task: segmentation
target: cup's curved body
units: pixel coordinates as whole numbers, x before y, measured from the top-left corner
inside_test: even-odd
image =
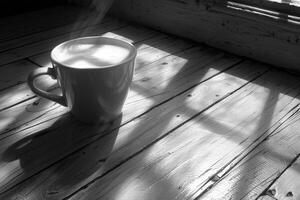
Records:
[[[115,39],[95,36],[97,37],[86,37],[68,41],[57,46],[51,51],[51,60],[54,68],[49,68],[48,71],[39,71],[37,70],[30,74],[28,78],[28,83],[32,90],[39,95],[59,103],[70,108],[72,114],[79,120],[88,123],[94,123],[111,121],[116,118],[121,114],[123,105],[125,101],[133,76],[135,59],[137,52],[133,45],[123,41]],[[120,62],[103,66],[83,67],[74,67],[63,62],[58,59],[57,58],[64,48],[65,45],[76,42],[81,42],[83,41],[91,44],[95,43],[100,44],[109,44],[118,45],[124,48],[130,52],[129,56]],[[58,96],[42,90],[34,85],[34,80],[37,76],[47,74],[57,79],[59,85],[62,91],[62,96]],[[82,60],[85,57],[78,57]]]
[[[129,62],[123,63],[118,66],[104,68],[88,69],[90,70],[64,67],[59,63],[53,61],[53,66],[57,73],[57,78],[63,94],[66,99],[66,104],[77,119],[84,122],[93,123],[101,121],[109,121],[115,118],[120,114],[128,92],[128,90],[132,80],[134,69],[134,60],[130,60]]]

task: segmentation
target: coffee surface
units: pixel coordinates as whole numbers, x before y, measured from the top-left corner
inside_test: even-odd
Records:
[[[104,44],[100,42],[82,41],[73,42],[67,43],[61,46],[55,50],[55,60],[67,66],[75,68],[92,68],[105,67],[121,63],[125,60],[130,57],[131,53],[129,48],[116,44]]]

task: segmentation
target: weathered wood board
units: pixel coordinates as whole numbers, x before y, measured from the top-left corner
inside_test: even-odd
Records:
[[[259,140],[254,143],[252,148],[248,149],[236,159],[236,162],[232,162],[228,168],[218,173],[219,181],[211,184],[208,191],[202,190],[201,199],[255,199],[259,196],[263,199],[273,198],[274,199],[298,199],[299,195],[298,191],[299,185],[298,176],[298,159],[300,151],[299,146],[299,108],[299,93],[295,98],[296,104],[285,117],[281,119],[279,125],[269,130],[266,137]],[[276,113],[274,113],[268,117],[274,118]]]
[[[277,16],[278,19],[270,18],[254,13],[246,13],[247,9],[243,10],[238,10],[232,9],[225,5],[221,9],[218,5],[214,5],[214,1],[166,0],[152,1],[154,0],[116,0],[112,7],[112,13],[117,16],[145,25],[173,34],[199,41],[239,55],[245,56],[280,67],[300,70],[300,59],[299,55],[300,47],[300,31],[299,24],[293,24],[286,20],[280,20],[280,15]]]
[[[265,91],[265,87],[249,84],[230,96],[210,109],[190,120],[178,128],[168,131],[164,129],[168,134],[165,136],[158,135],[160,139],[140,151],[140,154],[136,155],[122,165],[87,185],[87,187],[83,187],[72,199],[96,199],[100,198],[107,199],[150,199],[154,197],[154,199],[194,199],[196,194],[201,190],[201,186],[211,180],[218,179],[214,175],[246,149],[250,147],[252,143],[262,137],[266,131],[274,126],[280,125],[279,120],[289,112],[300,101],[293,101],[293,96],[281,98],[276,105],[269,104],[264,106],[265,102],[270,101],[276,102],[277,98],[276,95],[269,98],[266,96],[259,97],[258,92],[260,93],[257,87],[261,87],[261,91]],[[123,145],[123,141],[118,147],[118,138],[117,138],[113,153],[104,166],[109,169],[112,163],[118,165],[118,161],[126,156],[130,150],[136,149],[143,139],[140,137],[132,136],[137,138],[135,144],[130,139],[130,146]],[[171,118],[173,120],[168,123],[164,121],[155,125],[154,131],[160,134],[160,126],[167,127],[175,121],[179,120],[174,113]],[[189,102],[181,111],[175,113],[180,114],[179,118],[184,118],[187,114],[182,110],[186,110],[191,117],[198,109],[189,111],[186,106],[192,106],[197,107],[195,103]],[[271,85],[275,73],[270,72],[255,80],[253,84],[269,80]],[[265,112],[264,116],[268,116],[274,113],[274,119],[266,119],[262,124],[261,112]],[[142,131],[146,141],[149,141],[150,133],[153,129],[148,128],[146,132]],[[214,193],[208,199],[215,199]],[[179,102],[174,105],[180,106]],[[117,158],[113,157],[115,152]],[[220,193],[225,192],[221,189]]]
[[[285,171],[283,171],[283,173],[271,186],[266,192],[267,193],[271,196],[276,198],[277,199],[287,200],[290,199],[300,199],[300,194],[299,190],[300,186],[300,180],[299,169],[300,171],[299,164],[299,147],[294,147],[297,148],[297,151],[293,152],[294,156],[296,152],[297,156],[293,160],[289,160],[289,164],[291,164],[291,166],[286,167]],[[297,133],[295,135],[291,135],[295,140],[299,140],[299,136],[296,135]],[[299,128],[299,123],[294,121],[294,123],[297,123],[297,125],[292,125],[293,128]],[[299,115],[298,117],[297,121],[298,119],[299,121]],[[291,130],[291,126],[289,129]]]

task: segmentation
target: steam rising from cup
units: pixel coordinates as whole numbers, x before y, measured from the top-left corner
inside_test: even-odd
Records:
[[[70,39],[73,38],[92,35],[97,35],[97,32],[93,33],[91,32],[94,28],[93,26],[101,24],[102,21],[105,16],[112,5],[114,1],[115,0],[67,0],[71,3],[75,3],[77,5],[84,6],[91,10],[90,14],[87,15],[86,12],[79,15],[77,20],[76,21],[76,22],[72,28],[72,33],[71,31]]]

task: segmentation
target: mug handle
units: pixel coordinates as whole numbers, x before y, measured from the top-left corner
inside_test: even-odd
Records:
[[[28,77],[27,82],[31,90],[35,93],[40,96],[58,103],[64,106],[67,106],[66,100],[64,96],[57,95],[46,91],[41,89],[37,87],[36,86],[34,83],[35,78],[42,75],[46,75],[50,76],[54,79],[56,79],[57,78],[55,70],[52,68],[38,68],[31,72]]]

